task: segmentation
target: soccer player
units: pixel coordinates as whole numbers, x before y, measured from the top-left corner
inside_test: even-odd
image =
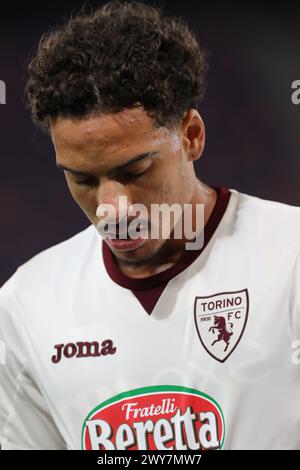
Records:
[[[112,1],[90,14],[81,13],[43,37],[30,64],[27,93],[34,121],[48,132],[54,146],[57,164],[64,172],[70,192],[91,223],[86,229],[69,239],[38,254],[17,269],[0,290],[0,340],[2,364],[0,368],[0,440],[2,449],[92,449],[96,450],[139,449],[194,450],[215,449],[296,449],[300,447],[300,376],[299,353],[300,325],[300,208],[265,200],[224,187],[210,187],[195,177],[194,162],[204,152],[205,128],[197,107],[204,93],[206,58],[193,33],[182,19],[167,17],[157,8],[142,4]],[[187,249],[188,236],[175,237],[175,218],[169,226],[169,236],[148,237],[144,234],[158,222],[151,217],[137,224],[137,237],[130,237],[129,224],[134,221],[130,208],[138,203],[150,211],[153,205],[191,207],[191,220],[196,240],[201,233],[204,241],[197,249]],[[116,218],[114,223],[102,213],[103,206],[115,209]],[[203,229],[196,216],[198,206],[203,208]]]

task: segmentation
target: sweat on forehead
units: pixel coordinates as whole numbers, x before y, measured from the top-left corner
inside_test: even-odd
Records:
[[[153,121],[144,110],[133,108],[135,109],[127,109],[116,113],[98,114],[91,115],[80,119],[72,118],[59,117],[51,123],[51,131],[53,140],[58,138],[66,143],[75,145],[82,142],[82,139],[87,139],[105,147],[107,145],[115,143],[118,139],[123,140],[134,138],[136,139],[146,134],[150,136],[153,133],[162,132],[163,128],[157,129],[154,125]]]

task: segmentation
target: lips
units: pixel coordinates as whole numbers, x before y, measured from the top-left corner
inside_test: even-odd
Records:
[[[105,234],[109,239],[120,240],[133,240],[137,239],[137,235],[137,234],[141,235],[138,238],[142,238],[142,237],[147,231],[147,224],[145,223],[140,223],[136,226],[132,227],[126,226],[126,230],[120,231],[119,226],[116,226],[114,230],[106,231],[105,229]]]
[[[144,245],[145,239],[141,237],[140,237],[136,239],[119,239],[115,238],[113,239],[108,236],[106,239],[106,241],[110,247],[116,250],[124,251],[128,251],[136,249],[142,245],[143,243]]]
[[[136,227],[127,227],[127,230],[120,232],[118,225],[115,231],[106,232],[106,240],[110,247],[116,250],[123,251],[128,251],[136,249],[144,244],[147,233],[147,224],[143,224],[139,223]]]

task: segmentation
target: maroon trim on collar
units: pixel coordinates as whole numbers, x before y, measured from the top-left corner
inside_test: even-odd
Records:
[[[151,312],[168,281],[184,270],[198,257],[205,248],[214,233],[222,218],[227,207],[231,194],[228,188],[224,187],[214,187],[217,192],[217,199],[212,212],[204,228],[204,244],[200,250],[190,250],[184,251],[178,261],[172,266],[166,270],[149,277],[136,279],[127,276],[121,271],[116,262],[113,254],[106,242],[102,241],[102,251],[104,264],[108,274],[112,280],[121,286],[131,290],[144,305],[146,298],[151,297],[147,301],[146,310]],[[158,287],[161,289],[156,289]]]
[[[163,292],[167,284],[167,282],[165,282],[155,287],[149,289],[139,290],[132,290],[132,292],[138,300],[143,307],[146,312],[150,315]]]

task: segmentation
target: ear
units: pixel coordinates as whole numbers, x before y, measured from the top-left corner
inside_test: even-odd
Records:
[[[199,113],[196,109],[189,109],[182,120],[181,125],[180,131],[183,144],[185,150],[189,160],[192,161],[197,160],[202,154],[204,149],[205,143],[205,128],[204,123]]]

